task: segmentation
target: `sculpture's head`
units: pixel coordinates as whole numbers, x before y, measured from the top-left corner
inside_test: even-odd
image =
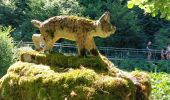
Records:
[[[49,36],[49,34],[46,29],[47,28],[42,27],[43,23],[37,20],[32,20],[31,22],[35,27],[39,29],[40,32],[42,37],[44,38],[42,39],[44,43],[45,43],[51,40],[52,38],[50,34]]]
[[[98,25],[100,28],[100,37],[107,37],[114,33],[115,33],[116,29],[116,27],[111,24],[110,21],[110,14],[108,11],[106,12],[100,17],[98,21]]]

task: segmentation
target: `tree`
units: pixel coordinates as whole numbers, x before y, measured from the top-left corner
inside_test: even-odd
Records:
[[[16,41],[17,40],[31,41],[31,37],[35,32],[36,28],[34,28],[30,21],[33,19],[36,19],[42,21],[50,17],[58,15],[74,15],[83,16],[88,18],[97,20],[106,10],[110,11],[111,17],[111,23],[117,27],[117,30],[115,34],[110,37],[106,39],[96,38],[96,43],[100,46],[107,46],[122,47],[143,48],[144,45],[147,39],[147,37],[152,37],[152,33],[156,33],[159,29],[160,24],[159,23],[159,19],[154,19],[153,21],[151,17],[147,18],[146,16],[138,17],[138,13],[141,13],[141,11],[129,10],[127,7],[127,3],[126,5],[127,0],[73,0],[3,0],[1,1],[0,2],[0,24],[7,25],[11,25],[15,28],[16,28],[12,35]],[[148,26],[152,27],[153,26],[155,28],[149,28]],[[151,35],[145,35],[147,34],[151,34]],[[147,25],[144,23],[147,22]],[[6,2],[9,1],[11,2]]]
[[[156,34],[154,40],[156,46],[157,44],[157,48],[160,49],[166,48],[168,44],[169,46],[170,42],[169,39],[170,41],[170,24],[167,24],[167,25],[161,28]]]
[[[147,41],[152,41],[153,43],[155,34],[157,34],[160,29],[165,26],[169,23],[168,21],[160,18],[159,16],[153,17],[148,14],[146,15],[142,14],[145,12],[143,10],[137,7],[133,8],[135,9],[131,9],[135,12],[136,17],[137,15],[139,26],[141,27],[145,34],[147,38]]]
[[[0,27],[0,76],[1,76],[6,73],[7,68],[11,65],[9,64],[12,64],[13,60],[13,44],[11,43],[12,41],[12,39],[9,35],[12,30],[12,28],[10,27]]]
[[[160,17],[163,18],[167,18],[165,19],[170,20],[170,1],[168,0],[131,0],[129,1],[128,2],[128,8],[133,8],[135,4],[136,5],[140,8],[143,9],[144,9],[145,13],[151,13],[153,17],[154,16],[155,16],[159,14],[160,12]]]
[[[11,25],[15,27],[18,27],[20,23],[22,23],[25,19],[25,9],[27,9],[28,5],[27,6],[28,0],[27,2],[24,0],[3,0],[1,1],[0,2],[0,24],[3,25],[7,25],[5,26]]]
[[[82,9],[79,5],[79,3],[75,0],[3,0],[1,1],[0,2],[0,24],[4,25],[6,26],[11,25],[16,28],[12,35],[13,36],[15,40],[20,40],[29,41],[31,40],[31,36],[35,31],[35,29],[31,23],[32,18],[33,19],[37,19],[42,21],[50,17],[60,15],[80,15],[81,9]]]

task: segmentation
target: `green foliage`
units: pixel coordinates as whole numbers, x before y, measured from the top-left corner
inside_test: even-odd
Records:
[[[165,34],[169,34],[169,32],[165,30],[168,30],[169,23],[169,21],[165,19],[162,19],[162,15],[159,13],[162,13],[163,10],[160,10],[165,7],[167,9],[163,11],[165,11],[170,8],[165,6],[168,5],[169,4],[165,4],[165,2],[170,2],[168,1],[161,0],[161,1],[152,0],[129,0],[128,3],[129,8],[133,8],[132,11],[136,11],[135,12],[139,20],[139,24],[144,32],[146,37],[147,37],[147,41],[152,41],[153,45],[156,45],[152,48],[155,49],[163,49],[164,46],[165,48],[165,43],[167,43],[168,39],[166,35],[165,37]],[[146,12],[149,6],[150,6],[154,3],[155,4],[151,10],[153,10],[149,13],[153,13],[151,14],[145,14],[149,12],[147,12]],[[138,7],[134,7],[134,5],[138,5]],[[159,5],[159,7],[154,6],[156,5]],[[158,9],[158,12],[154,10]],[[140,9],[141,7],[145,7],[141,9]],[[158,14],[153,14],[155,13],[157,13]],[[145,10],[142,10],[143,9]],[[146,46],[146,43],[145,44]]]
[[[14,32],[12,32],[12,36],[16,40],[32,41],[31,38],[32,34],[36,33],[36,28],[34,28],[30,21],[33,19],[36,19],[42,21],[50,17],[58,15],[75,15],[87,17],[90,17],[90,19],[98,19],[106,10],[110,11],[111,17],[111,23],[117,27],[116,33],[110,37],[106,39],[96,38],[95,40],[98,46],[105,46],[124,47],[141,48],[145,48],[147,41],[152,41],[152,44],[155,40],[154,41],[155,34],[158,34],[160,28],[166,29],[165,27],[167,22],[159,18],[159,14],[158,13],[158,17],[153,18],[148,15],[144,15],[142,11],[136,8],[131,10],[128,9],[126,4],[127,0],[72,0],[29,0],[25,1],[21,0],[1,0],[0,3],[0,24],[5,25],[5,26],[12,25],[12,27],[16,28]],[[141,0],[132,0],[130,1],[129,2],[129,6],[132,7],[134,3],[139,4],[138,2],[142,3],[142,1],[146,3],[145,0],[139,1]],[[168,9],[164,9],[170,7],[165,7],[165,8],[159,8],[162,9],[166,10]],[[160,4],[164,1],[160,1],[156,3],[162,2]],[[158,44],[157,41],[156,44]],[[162,39],[161,35],[160,36]]]
[[[124,48],[128,47],[129,48],[144,48],[145,45],[144,44],[146,40],[146,37],[144,33],[141,29],[138,22],[139,20],[136,16],[134,12],[133,11],[129,11],[126,6],[121,4],[121,2],[113,2],[111,6],[112,6],[111,12],[112,12],[111,17],[113,24],[114,22],[117,28],[117,32],[111,37],[105,40],[105,45],[110,44],[110,46],[112,46]],[[111,41],[113,42],[110,42]]]
[[[13,36],[15,40],[31,40],[31,37],[32,35],[35,31],[35,29],[31,23],[32,18],[33,19],[37,19],[41,21],[43,21],[50,17],[58,15],[80,15],[81,9],[83,8],[79,7],[79,3],[75,0],[52,0],[54,1],[48,0],[31,0],[27,1],[19,0],[12,0],[8,1],[2,0],[4,1],[0,1],[1,5],[0,6],[0,24],[7,25],[11,25],[17,29],[13,32]]]
[[[142,70],[150,72],[165,72],[170,73],[170,67],[169,69],[170,63],[168,60],[161,60],[163,61],[159,60],[161,61],[152,62],[144,60],[121,60],[119,61],[114,61],[113,60],[114,64],[118,66],[118,68],[123,69],[129,71],[138,70]]]
[[[151,100],[169,100],[170,96],[170,74],[164,73],[151,73],[149,74],[151,78],[152,89],[151,96]]]
[[[167,18],[165,19],[170,20],[170,11],[169,13],[170,9],[170,1],[168,0],[131,0],[129,1],[128,2],[128,8],[133,8],[135,4],[136,5],[140,8],[143,9],[144,9],[145,13],[151,13],[154,17],[159,14],[160,11],[161,15],[160,17],[163,18]]]
[[[170,38],[170,25],[166,25],[166,26],[160,29],[155,36],[155,40],[154,38],[155,42],[155,44],[159,46],[157,47],[160,49],[166,48],[168,45],[169,43],[170,45],[170,40],[169,42]]]
[[[15,40],[19,40],[31,41],[31,37],[32,35],[35,31],[36,30],[30,22],[32,19],[36,19],[42,21],[50,17],[58,15],[75,15],[89,17],[92,19],[98,19],[106,10],[110,11],[111,15],[111,20],[112,24],[116,26],[117,28],[116,34],[105,40],[103,39],[96,39],[97,45],[104,46],[125,47],[129,47],[142,48],[145,41],[145,36],[140,27],[138,24],[138,20],[136,16],[135,17],[135,13],[129,10],[128,9],[124,3],[124,1],[114,0],[100,0],[96,1],[92,0],[52,0],[54,1],[48,0],[31,0],[27,1],[17,0],[12,0],[8,2],[6,1],[2,1],[0,12],[0,22],[5,25],[9,25],[9,24],[16,28],[15,32],[13,32],[13,36]]]
[[[10,42],[12,42],[12,38],[10,36],[10,32],[11,32],[13,31],[11,27],[1,27],[0,25],[0,76],[4,75],[5,74],[8,67],[12,64],[13,60],[13,44]]]
[[[80,13],[81,7],[79,7],[79,3],[75,0],[52,0],[54,1],[48,0],[37,0],[39,1],[35,0],[30,0],[29,7],[29,9],[25,12],[27,12],[27,16],[31,17],[29,18],[39,19],[37,20],[42,20],[42,21],[50,17],[58,15],[79,15]]]

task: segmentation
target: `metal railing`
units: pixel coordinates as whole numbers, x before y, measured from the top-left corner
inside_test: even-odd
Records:
[[[106,56],[111,60],[122,60],[126,59],[133,60],[147,60],[148,51],[145,49],[141,49],[127,48],[123,48],[107,47],[97,47],[100,52],[101,53]],[[77,46],[74,44],[67,44],[59,43],[55,43],[54,46],[53,50],[58,51],[64,53],[68,53],[70,54],[77,55]],[[151,50],[151,53],[152,55],[150,60],[155,61],[160,60],[161,58],[161,51],[159,50]],[[29,42],[15,41],[12,43],[18,47],[30,46],[34,48],[34,44],[33,42]]]

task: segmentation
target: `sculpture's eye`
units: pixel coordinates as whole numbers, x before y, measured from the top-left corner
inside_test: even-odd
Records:
[[[44,31],[47,33],[49,33],[49,30]]]
[[[45,36],[44,38],[43,36],[43,40],[46,40]]]

